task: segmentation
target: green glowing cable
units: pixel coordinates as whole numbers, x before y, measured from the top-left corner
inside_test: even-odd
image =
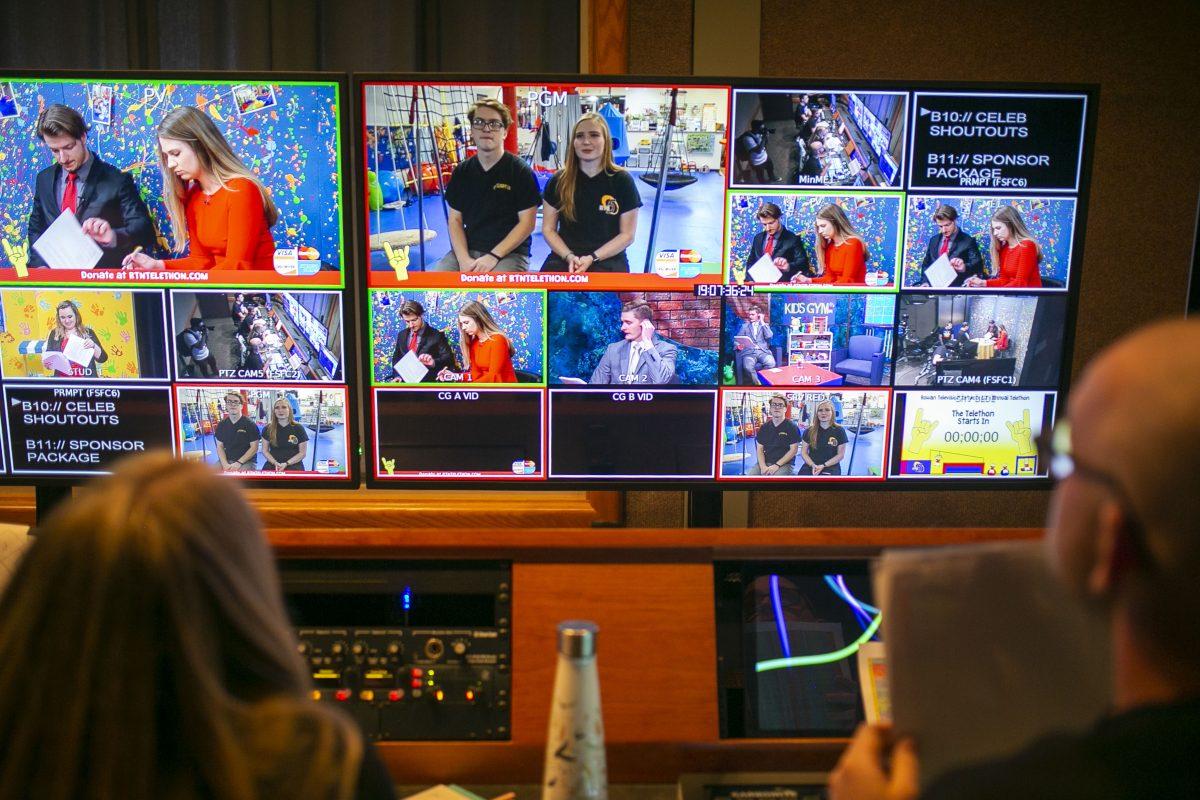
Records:
[[[792,667],[810,666],[830,663],[850,656],[856,653],[862,645],[871,639],[881,623],[882,614],[878,614],[859,638],[849,645],[839,650],[830,653],[775,659],[759,662],[755,666],[755,672],[763,672]]]

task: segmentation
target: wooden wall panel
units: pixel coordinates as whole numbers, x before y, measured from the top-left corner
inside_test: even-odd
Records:
[[[628,25],[629,15],[628,0],[589,0],[590,16],[588,31],[590,35],[589,50],[590,69],[584,71],[600,74],[624,74],[628,71],[629,52]]]

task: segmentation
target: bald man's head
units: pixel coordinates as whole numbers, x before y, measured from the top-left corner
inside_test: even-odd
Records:
[[[1200,321],[1169,320],[1140,329],[1107,348],[1087,368],[1069,401],[1073,450],[1081,462],[1106,469],[1125,488],[1140,517],[1151,533],[1162,531],[1162,541],[1152,540],[1151,547],[1170,547],[1170,541],[1181,538],[1194,541],[1200,512],[1200,371]]]
[[[1136,331],[1103,351],[1087,368],[1071,395],[1068,409],[1075,474],[1057,487],[1049,521],[1050,539],[1062,577],[1079,593],[1121,605],[1137,620],[1139,629],[1158,647],[1189,651],[1200,647],[1200,628],[1194,622],[1200,611],[1200,409],[1200,321],[1164,321]]]

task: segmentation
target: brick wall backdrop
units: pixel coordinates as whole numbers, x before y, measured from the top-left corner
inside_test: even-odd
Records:
[[[623,303],[637,299],[645,300],[654,310],[654,325],[661,334],[682,344],[704,349],[716,350],[719,344],[720,300],[700,298],[676,292],[622,292],[618,294]]]

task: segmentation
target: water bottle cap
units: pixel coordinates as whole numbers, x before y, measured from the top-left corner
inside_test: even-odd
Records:
[[[578,659],[594,657],[596,652],[596,636],[598,632],[598,626],[593,622],[581,620],[568,620],[559,623],[557,627],[558,637],[558,652],[570,658]]]

